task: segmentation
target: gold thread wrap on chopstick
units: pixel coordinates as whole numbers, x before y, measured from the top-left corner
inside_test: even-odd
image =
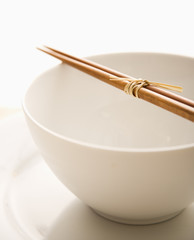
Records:
[[[138,79],[140,80],[134,80],[129,82],[125,85],[124,90],[125,93],[133,96],[138,98],[138,96],[139,98],[138,93],[141,88],[146,86],[149,85],[148,81],[146,80],[140,79],[142,80]]]
[[[125,93],[133,96],[139,98],[138,93],[141,88],[146,86],[151,85],[158,87],[164,88],[170,90],[176,91],[178,92],[182,92],[183,88],[179,86],[177,86],[161,83],[153,82],[143,79],[138,79],[122,78],[116,77],[112,78],[111,76],[110,80],[113,81],[125,81],[127,82],[124,88],[124,91]]]

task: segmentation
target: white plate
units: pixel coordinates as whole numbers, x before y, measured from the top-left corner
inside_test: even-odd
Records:
[[[171,220],[160,224],[145,226],[133,226],[115,223],[105,219],[97,215],[90,209],[86,206],[64,187],[52,173],[42,159],[32,141],[27,128],[22,114],[20,114],[3,121],[0,126],[0,239],[4,240],[11,239],[17,240],[28,239],[39,240],[41,239],[54,240],[66,239],[71,240],[117,240],[115,239],[123,240],[127,239],[140,240],[189,240],[194,239],[194,204],[187,208],[183,213]]]

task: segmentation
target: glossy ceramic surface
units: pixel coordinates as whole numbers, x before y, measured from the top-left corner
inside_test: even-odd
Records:
[[[53,174],[45,163],[34,145],[22,115],[11,117],[0,125],[0,143],[1,147],[0,156],[0,208],[1,212],[0,217],[0,239],[29,240],[61,240],[65,239],[84,240],[119,240],[117,239],[127,240],[130,238],[134,240],[153,240],[157,239],[164,240],[193,240],[194,236],[194,203],[182,213],[175,218],[164,223],[145,226],[134,226],[123,224],[118,224],[101,217],[96,214],[87,206],[64,187]]]
[[[194,201],[194,179],[193,175],[194,163],[194,128],[192,123],[173,114],[138,99],[133,98],[114,88],[99,81],[64,64],[60,64],[37,78],[29,88],[24,99],[23,107],[31,133],[42,155],[56,176],[79,198],[93,209],[116,221],[135,224],[148,224],[162,221],[177,214]],[[140,77],[155,81],[184,86],[184,96],[192,98],[193,94],[194,59],[175,55],[143,53],[125,53],[96,56],[91,59],[136,77]]]

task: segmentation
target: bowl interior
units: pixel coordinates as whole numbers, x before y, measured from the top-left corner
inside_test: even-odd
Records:
[[[106,147],[136,149],[155,148],[171,147],[194,143],[194,128],[192,123],[182,118],[144,101],[127,95],[123,92],[113,87],[75,69],[65,64],[60,64],[41,75],[32,83],[27,92],[24,99],[24,109],[30,117],[45,128],[66,138],[78,141],[85,143],[94,144],[99,147]],[[135,77],[147,79],[153,81],[183,86],[184,90],[183,95],[193,99],[194,80],[194,59],[190,58],[166,54],[146,53],[120,53],[95,56],[89,58],[95,61],[123,72]]]

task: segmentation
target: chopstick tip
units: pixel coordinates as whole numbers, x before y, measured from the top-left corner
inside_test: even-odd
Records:
[[[44,45],[40,45],[42,46],[36,46],[36,49],[41,50],[42,50],[43,47],[44,49]]]

